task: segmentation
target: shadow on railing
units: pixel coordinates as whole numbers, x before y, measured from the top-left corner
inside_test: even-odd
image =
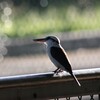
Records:
[[[37,74],[20,75],[14,76],[0,77],[0,100],[35,100],[33,99],[42,100],[40,99],[45,100],[49,99],[60,100],[60,98],[66,98],[66,100],[74,100],[70,98],[74,98],[77,97],[77,99],[75,100],[85,100],[87,99],[84,99],[88,94],[89,96],[87,100],[95,100],[100,100],[100,68],[94,68],[96,69],[91,69],[75,70],[74,72],[76,76],[80,82],[82,86],[80,87],[74,82],[73,78],[69,75],[62,77],[61,78],[56,76],[55,78],[53,75],[54,74],[53,72]],[[96,95],[96,99],[95,99],[95,95]]]

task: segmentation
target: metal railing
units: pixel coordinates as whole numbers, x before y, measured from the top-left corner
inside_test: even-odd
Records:
[[[35,100],[33,99],[41,100],[45,100],[49,99],[60,100],[60,98],[66,98],[66,100],[74,100],[70,98],[77,97],[77,100],[83,100],[83,96],[90,95],[89,99],[88,100],[100,100],[100,68],[96,68],[94,69],[88,69],[78,70],[74,70],[74,72],[76,76],[80,82],[82,86],[80,87],[79,87],[70,75],[66,75],[60,78],[61,77],[55,76],[54,78],[54,74],[53,72],[37,74],[20,75],[14,76],[0,77],[0,100]],[[94,95],[98,95],[96,99],[94,97]]]

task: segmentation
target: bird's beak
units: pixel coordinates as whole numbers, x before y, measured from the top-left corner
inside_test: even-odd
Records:
[[[46,38],[42,38],[38,39],[33,39],[33,41],[38,42],[46,42]]]

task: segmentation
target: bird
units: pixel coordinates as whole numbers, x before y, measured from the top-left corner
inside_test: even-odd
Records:
[[[79,86],[81,86],[80,82],[78,80],[74,74],[72,70],[72,68],[70,62],[68,60],[67,55],[65,51],[61,45],[60,43],[60,39],[58,37],[54,36],[48,36],[44,38],[34,39],[32,40],[35,42],[41,43],[45,43],[46,47],[46,50],[49,57],[51,61],[57,68],[57,69],[53,72],[58,74],[60,71],[65,71],[69,73],[74,79],[78,85]]]

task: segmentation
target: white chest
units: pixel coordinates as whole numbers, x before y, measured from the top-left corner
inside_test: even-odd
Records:
[[[56,59],[52,57],[50,50],[51,47],[49,46],[46,47],[47,53],[48,55],[53,64],[57,67],[61,67],[63,65],[60,65],[60,64]],[[60,46],[55,46],[58,47]]]

